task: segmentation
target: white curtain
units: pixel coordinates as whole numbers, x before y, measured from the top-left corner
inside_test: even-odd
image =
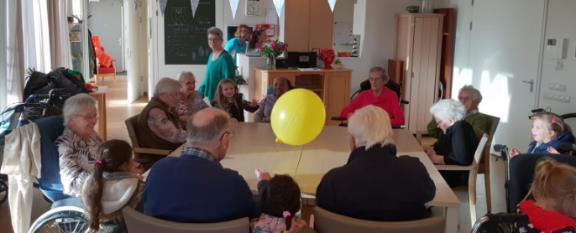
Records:
[[[6,104],[10,104],[22,101],[26,70],[30,68],[35,69],[41,72],[49,72],[52,67],[50,41],[50,34],[48,24],[48,4],[47,0],[38,1],[36,0],[23,0],[21,1],[6,1],[7,16],[6,19],[6,56],[7,60],[6,81],[6,89],[7,95]]]
[[[21,14],[22,8],[21,1],[6,1],[6,38],[6,60],[7,64],[6,75],[6,87],[7,97],[6,101],[7,105],[17,102],[21,102],[24,84],[24,50],[22,36],[22,19]]]
[[[72,64],[71,62],[70,43],[68,26],[67,19],[67,12],[66,8],[67,6],[65,1],[48,1],[48,13],[49,29],[52,40],[50,41],[50,45],[51,59],[52,69],[60,67],[65,67],[69,68]]]

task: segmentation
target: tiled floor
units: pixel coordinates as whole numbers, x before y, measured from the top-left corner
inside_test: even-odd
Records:
[[[127,103],[126,98],[126,76],[117,76],[116,81],[109,77],[100,83],[108,87],[107,96],[107,117],[108,139],[121,139],[130,141],[124,123],[125,119],[140,112],[146,103],[146,98],[142,98],[134,103]],[[504,179],[504,164],[501,160],[497,162],[492,162],[492,181],[493,179],[492,192],[493,212],[501,212],[505,210],[504,189],[503,181]],[[470,232],[470,224],[467,200],[467,193],[464,191],[457,191],[457,194],[462,203],[460,210],[459,233]],[[10,218],[7,204],[3,204],[0,208],[0,233],[7,233],[12,232],[10,225]],[[49,204],[43,200],[39,192],[35,192],[34,205],[32,216],[32,220],[49,209]],[[477,211],[479,216],[486,212],[485,201],[485,195],[483,179],[483,175],[478,175],[478,203]]]

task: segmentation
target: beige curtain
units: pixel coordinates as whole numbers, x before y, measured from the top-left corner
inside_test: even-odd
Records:
[[[69,31],[67,21],[66,1],[52,1],[48,0],[48,16],[50,36],[51,37],[50,44],[51,61],[52,69],[60,67],[71,67],[71,57],[70,50]]]

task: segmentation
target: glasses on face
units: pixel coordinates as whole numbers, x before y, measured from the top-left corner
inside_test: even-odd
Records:
[[[99,115],[97,114],[77,114],[76,116],[80,117],[86,120],[98,119],[99,117]]]

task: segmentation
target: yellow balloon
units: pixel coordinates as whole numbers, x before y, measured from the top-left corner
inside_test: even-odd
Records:
[[[293,145],[302,145],[308,143],[316,138],[321,132],[324,126],[326,116],[324,104],[317,94],[307,89],[294,89],[285,93],[275,102],[271,115],[271,126],[278,140],[286,144]]]

